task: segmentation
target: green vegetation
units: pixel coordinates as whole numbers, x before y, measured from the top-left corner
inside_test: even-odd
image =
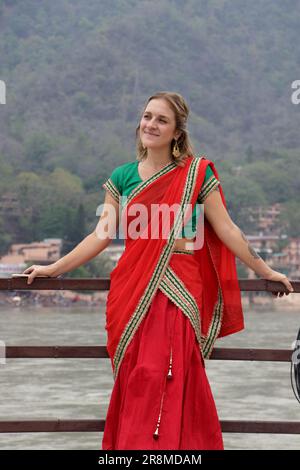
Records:
[[[60,0],[44,1],[0,0],[0,78],[7,83],[7,104],[0,106],[0,199],[9,193],[17,194],[18,206],[8,214],[0,212],[0,254],[4,253],[11,242],[27,242],[48,237],[64,238],[66,252],[97,225],[96,207],[103,202],[104,192],[101,186],[116,165],[135,159],[135,131],[142,105],[148,96],[158,90],[175,90],[184,95],[190,107],[189,130],[197,155],[205,153],[216,165],[224,190],[228,208],[234,221],[248,233],[254,233],[257,227],[249,218],[249,207],[280,202],[284,205],[282,220],[285,233],[291,236],[299,235],[300,217],[299,198],[300,190],[300,136],[298,127],[300,107],[291,103],[291,82],[299,78],[299,53],[297,48],[300,13],[293,1],[279,2],[268,0],[249,2],[242,0],[104,0]]]

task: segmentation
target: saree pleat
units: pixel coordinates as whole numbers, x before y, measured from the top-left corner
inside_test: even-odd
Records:
[[[102,450],[135,449],[149,450],[196,449],[223,450],[223,442],[220,424],[214,400],[206,374],[205,366],[193,328],[189,319],[162,291],[158,289],[146,314],[135,335],[128,346],[113,388],[107,414],[102,443]],[[172,369],[171,378],[167,378],[170,367],[170,351]],[[155,432],[159,420],[159,437],[155,438]],[[178,255],[189,259],[191,255]]]

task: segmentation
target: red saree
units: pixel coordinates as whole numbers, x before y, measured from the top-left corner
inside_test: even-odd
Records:
[[[151,205],[178,204],[180,208],[189,202],[194,207],[204,179],[206,167],[209,163],[216,177],[217,173],[212,162],[206,159],[189,156],[182,168],[172,163],[133,190],[123,211],[127,218],[124,224],[125,249],[117,265],[111,273],[111,285],[107,300],[106,313],[107,347],[111,360],[115,381],[107,415],[102,444],[102,449],[223,449],[222,435],[215,405],[205,371],[204,358],[210,357],[216,338],[244,329],[243,316],[234,256],[216,235],[207,220],[204,225],[204,246],[193,253],[174,252],[175,239],[182,227],[182,218],[176,213],[170,213],[171,226],[167,237],[163,236],[166,221],[155,220],[160,235],[156,238],[150,236],[155,213],[151,212]],[[133,204],[141,204],[147,209],[148,219],[138,238],[129,237],[128,229],[133,220],[129,211]],[[223,192],[220,186],[222,201],[226,206]]]

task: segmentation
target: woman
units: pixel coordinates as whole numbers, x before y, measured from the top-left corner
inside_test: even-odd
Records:
[[[106,313],[107,347],[111,362],[115,381],[107,414],[101,449],[224,449],[219,419],[205,370],[205,359],[210,356],[216,339],[241,330],[244,326],[242,308],[235,263],[235,255],[262,278],[282,282],[289,292],[294,290],[286,276],[271,269],[251,248],[244,234],[232,221],[227,211],[223,192],[215,165],[205,157],[195,158],[193,154],[186,127],[189,110],[183,98],[178,93],[160,92],[148,98],[137,131],[137,160],[117,167],[103,186],[106,190],[104,210],[95,231],[83,240],[75,249],[52,265],[46,267],[32,266],[23,272],[29,274],[28,284],[38,275],[55,276],[70,271],[103,251],[113,237],[120,220],[118,209],[122,208],[121,221],[125,236],[125,250],[111,274],[111,284],[107,300]],[[200,222],[197,202],[204,205],[205,223]],[[205,234],[199,248],[199,235]],[[167,212],[160,209],[176,208]],[[192,211],[185,211],[188,204]]]

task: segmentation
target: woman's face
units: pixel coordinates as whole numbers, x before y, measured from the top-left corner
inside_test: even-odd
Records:
[[[172,139],[176,138],[177,139],[180,133],[175,131],[176,124],[175,119],[175,114],[168,104],[164,99],[152,99],[148,104],[145,109],[140,122],[140,138],[144,147],[150,148],[169,147]]]

